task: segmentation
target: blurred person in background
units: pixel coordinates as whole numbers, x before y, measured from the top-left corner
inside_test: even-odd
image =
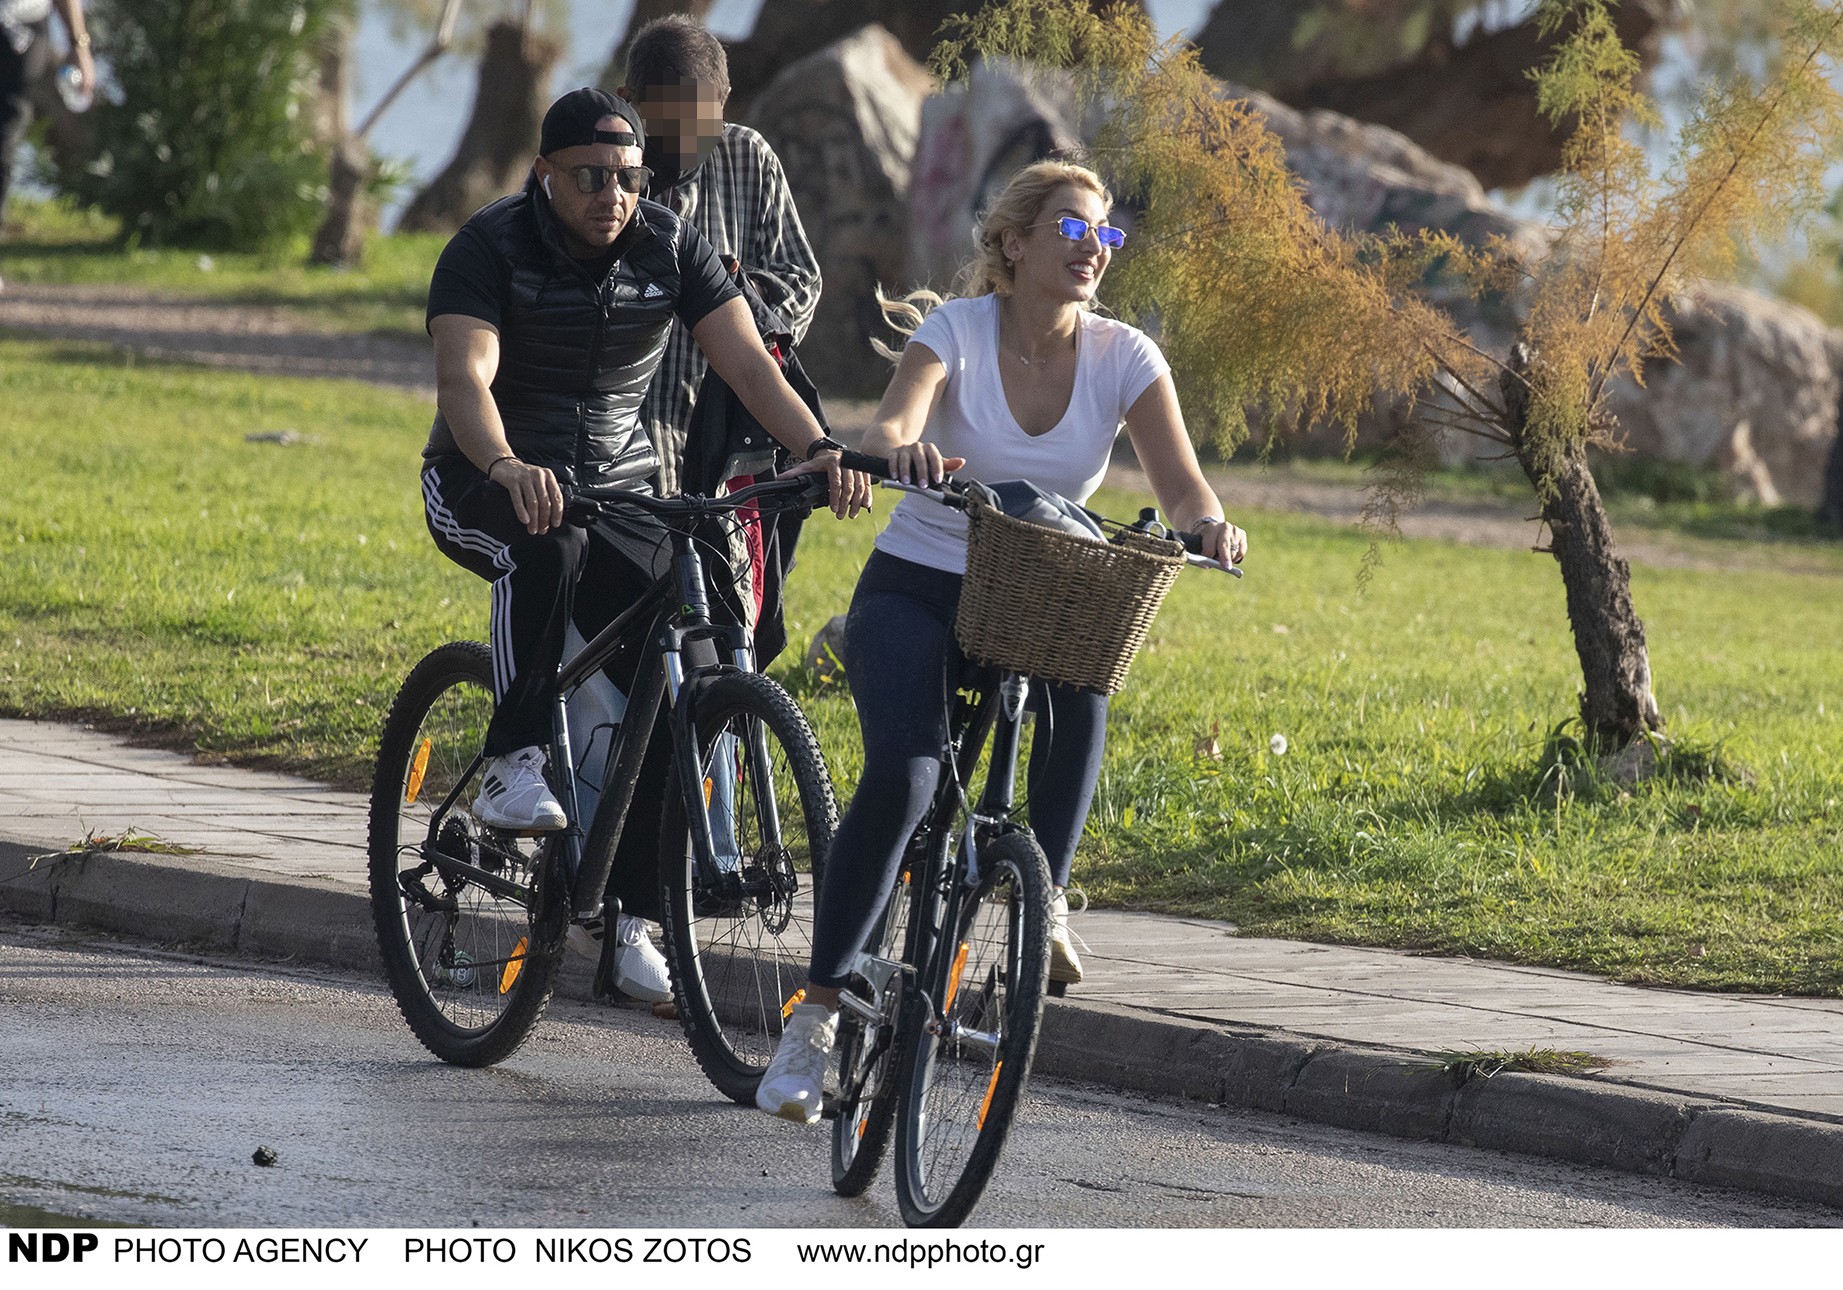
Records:
[[[727,58],[721,42],[701,24],[685,15],[671,15],[646,24],[629,46],[624,83],[616,93],[639,109],[648,136],[647,163],[655,173],[648,195],[704,235],[733,273],[737,268],[765,305],[788,325],[796,342],[804,336],[818,303],[821,281],[817,260],[805,234],[779,160],[759,132],[723,119],[730,88]],[[642,421],[661,460],[658,483],[664,496],[680,492],[688,430],[707,364],[688,330],[675,322],[643,408]]]
[[[50,15],[55,8],[68,36],[65,61],[80,73],[83,93],[92,91],[95,81],[90,38],[85,23],[82,0],[0,0],[0,227],[3,223],[7,198],[16,181],[19,146],[31,119],[31,97],[35,84],[54,67],[50,43]]]

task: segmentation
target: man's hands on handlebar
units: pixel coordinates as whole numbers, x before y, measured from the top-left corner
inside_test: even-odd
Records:
[[[782,474],[783,478],[805,475],[822,475],[826,478],[830,509],[840,518],[855,517],[860,511],[872,508],[872,483],[866,474],[843,468],[840,452],[821,450],[809,461],[798,464]]]
[[[511,499],[516,516],[532,535],[540,535],[562,524],[564,519],[564,498],[556,477],[550,469],[524,462],[514,457],[506,456],[495,460],[486,472],[488,479],[506,489]]]

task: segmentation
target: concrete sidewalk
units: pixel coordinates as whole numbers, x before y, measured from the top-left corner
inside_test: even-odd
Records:
[[[1546,969],[1240,937],[1226,923],[1099,911],[1073,920],[1089,947],[1087,981],[1047,1009],[1037,1071],[1137,1090],[1254,1107],[1347,1127],[1546,1155],[1586,1163],[1740,1187],[1843,1206],[1843,1001],[1639,989]],[[282,775],[212,766],[73,726],[0,719],[0,906],[29,919],[95,927],[137,937],[360,968],[377,964],[365,893],[365,797]],[[1520,1050],[1532,1047],[1588,1050],[1613,1064],[1585,1079],[1506,1074],[1456,1085],[1427,1054],[1445,1050]],[[201,850],[193,855],[114,853],[32,866],[30,856],[69,849],[91,830],[112,836],[130,829]],[[571,964],[563,988],[586,993],[587,973]]]

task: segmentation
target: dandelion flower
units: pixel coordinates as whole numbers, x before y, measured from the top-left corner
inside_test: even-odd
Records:
[[[1269,740],[1269,751],[1275,755],[1284,755],[1288,749],[1288,742],[1284,734],[1274,733]]]

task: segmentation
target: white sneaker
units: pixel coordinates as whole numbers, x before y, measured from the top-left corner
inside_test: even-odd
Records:
[[[1078,942],[1084,950],[1090,948],[1066,925],[1069,916],[1068,891],[1056,892],[1050,904],[1049,957],[1048,979],[1053,982],[1080,983],[1085,974],[1075,946]],[[1079,912],[1086,912],[1088,899],[1078,887],[1075,892],[1081,896],[1082,903]]]
[[[651,940],[645,920],[624,914],[617,919],[616,938],[618,947],[614,967],[614,983],[624,993],[635,998],[657,1003],[670,1001],[673,997],[667,961]]]
[[[492,758],[485,765],[481,791],[473,805],[473,814],[491,827],[524,831],[553,831],[566,827],[566,815],[543,778],[545,755],[540,747],[531,746],[510,754]]]
[[[572,923],[566,931],[566,949],[594,963],[599,963],[605,926],[604,921],[599,917],[582,924]]]
[[[794,1008],[772,1059],[757,1089],[756,1104],[770,1115],[811,1126],[821,1118],[824,1082],[829,1056],[836,1041],[838,1013],[816,1004],[797,1004]]]

